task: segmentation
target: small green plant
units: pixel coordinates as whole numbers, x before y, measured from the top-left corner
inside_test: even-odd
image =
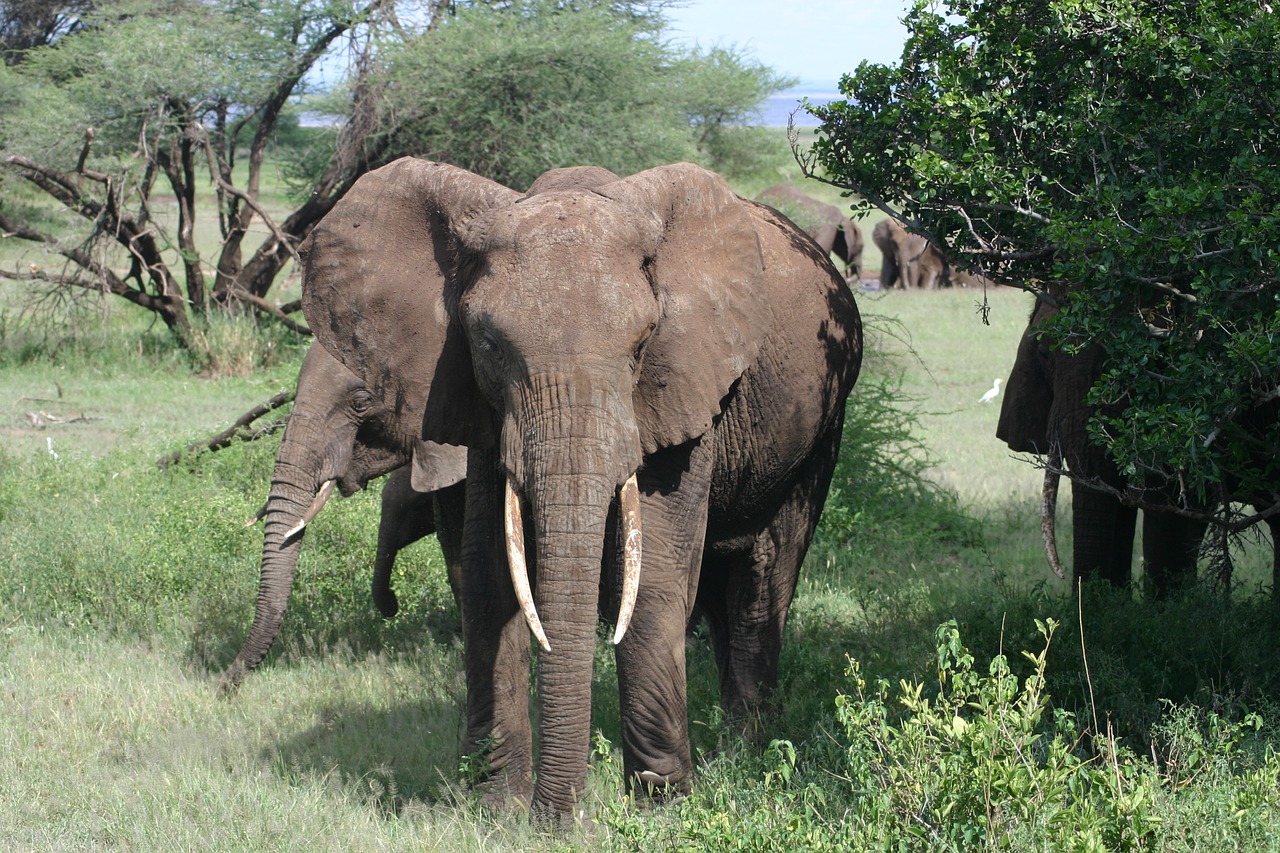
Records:
[[[466,786],[474,786],[480,783],[492,770],[490,758],[496,746],[496,740],[491,736],[481,741],[475,750],[460,756],[458,770],[460,779]]]

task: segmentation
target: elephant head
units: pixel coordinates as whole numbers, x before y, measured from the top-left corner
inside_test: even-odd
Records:
[[[611,548],[626,554],[614,642],[622,640],[634,599],[642,529],[636,472],[645,466],[646,500],[687,489],[704,495],[672,516],[705,515],[711,467],[694,471],[688,461],[715,459],[721,444],[706,439],[750,365],[769,361],[761,347],[779,321],[769,278],[792,281],[800,254],[823,303],[799,340],[822,355],[818,373],[794,380],[839,413],[857,370],[857,310],[827,261],[791,231],[764,247],[758,229],[764,210],[735,196],[718,176],[686,163],[661,167],[624,178],[553,173],[524,195],[452,166],[406,158],[363,176],[311,235],[305,250],[304,312],[321,343],[361,377],[379,405],[419,420],[423,439],[469,447],[463,576],[469,739],[491,745],[490,765],[517,799],[531,794],[534,814],[565,815],[583,791],[589,747],[590,693],[601,566]],[[663,594],[681,603],[673,632],[627,656],[683,672],[683,634],[691,598],[684,579]],[[536,786],[532,788],[527,704],[530,630],[537,638],[541,737]],[[659,786],[671,776],[637,770],[636,777]],[[839,415],[823,415],[823,430],[838,437]],[[495,562],[511,569],[502,586],[492,581]],[[688,548],[702,552],[701,529]],[[630,677],[620,656],[620,682]]]
[[[243,647],[221,677],[220,692],[233,693],[248,672],[260,664],[278,635],[291,591],[304,528],[319,511],[335,486],[346,496],[364,488],[368,482],[412,461],[413,482],[420,493],[431,495],[465,478],[465,450],[418,441],[419,424],[404,422],[393,407],[386,406],[371,393],[362,380],[319,344],[311,345],[299,374],[295,400],[277,457],[268,500],[259,515],[265,521],[260,585],[253,623]]]

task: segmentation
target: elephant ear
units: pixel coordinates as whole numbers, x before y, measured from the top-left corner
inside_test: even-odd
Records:
[[[647,251],[646,263],[662,316],[647,345],[634,401],[644,452],[651,453],[662,447],[679,444],[705,433],[722,410],[724,398],[756,357],[771,320],[761,245],[750,209],[719,176],[693,164],[681,163],[647,170],[596,189],[599,194],[633,207],[637,216],[650,219],[654,241]]]
[[[366,386],[395,414],[402,429],[413,438],[420,438],[426,407],[445,406],[454,436],[468,436],[479,444],[492,440],[491,415],[476,390],[470,356],[460,328],[449,319],[456,296],[454,229],[490,207],[515,201],[519,193],[457,167],[405,157],[362,176],[315,228],[304,244],[303,312],[320,343],[366,382]]]
[[[468,451],[466,447],[454,445],[444,445],[429,441],[417,441],[414,446],[412,457],[411,484],[414,490],[423,493],[437,491],[453,485],[465,479],[466,475]]]

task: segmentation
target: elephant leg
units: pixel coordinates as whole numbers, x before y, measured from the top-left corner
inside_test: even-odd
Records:
[[[469,450],[465,518],[460,557],[464,653],[467,688],[467,731],[465,748],[468,752],[482,753],[486,765],[478,781],[486,802],[500,808],[514,799],[527,804],[532,801],[532,738],[529,713],[530,636],[518,605],[507,568],[501,515],[502,475],[493,450]]]
[[[697,604],[706,611],[720,675],[721,703],[730,718],[738,721],[747,737],[757,739],[762,733],[761,721],[771,710],[771,699],[778,682],[778,667],[787,614],[795,592],[799,572],[819,520],[836,463],[843,420],[843,416],[823,435],[775,514],[753,533],[729,538],[708,547]]]
[[[1073,570],[1077,580],[1088,579],[1096,574],[1117,587],[1127,587],[1130,582],[1133,540],[1137,510],[1102,492],[1073,483],[1072,492],[1074,541],[1073,546]]]
[[[433,509],[433,493],[416,492],[411,486],[410,466],[403,466],[390,473],[383,488],[381,498],[381,513],[372,584],[372,596],[380,612],[388,619],[398,614],[398,600],[391,586],[391,574],[399,551],[435,531]]]
[[[437,537],[446,566],[448,582],[456,603],[461,611],[462,596],[461,581],[461,558],[466,506],[465,480],[452,486],[436,492],[433,510]]]
[[[1195,578],[1200,546],[1207,524],[1169,512],[1143,511],[1143,546],[1144,566],[1153,598],[1160,600],[1179,590],[1185,589]]]
[[[669,452],[650,458],[637,476],[640,485],[643,564],[636,606],[628,631],[616,649],[620,697],[624,766],[627,790],[658,798],[689,790],[694,770],[688,735],[685,636],[702,559],[713,456],[707,442],[695,442],[684,448],[689,453]]]

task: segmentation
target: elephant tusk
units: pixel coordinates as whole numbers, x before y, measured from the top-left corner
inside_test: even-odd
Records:
[[[301,532],[320,511],[330,497],[336,481],[331,479],[324,482],[319,489],[312,503],[305,512],[297,524],[284,534],[284,541],[288,541]]]
[[[509,571],[516,596],[528,625],[543,651],[550,652],[550,646],[539,618],[531,592],[524,549],[524,535],[520,501],[510,477],[506,481],[504,508],[504,523]]]
[[[252,527],[264,518],[266,514],[268,505],[264,504],[244,525],[245,529]]]
[[[623,639],[632,617],[638,594],[642,554],[641,543],[640,499],[636,475],[633,473],[620,489],[620,517],[623,540],[623,578],[621,596],[616,626],[612,641],[616,646]]]
[[[1048,457],[1042,491],[1042,510],[1041,529],[1046,558],[1054,573],[1061,579],[1065,579],[1065,571],[1058,553],[1056,543],[1056,509],[1062,459],[1060,450],[1054,447]]]

